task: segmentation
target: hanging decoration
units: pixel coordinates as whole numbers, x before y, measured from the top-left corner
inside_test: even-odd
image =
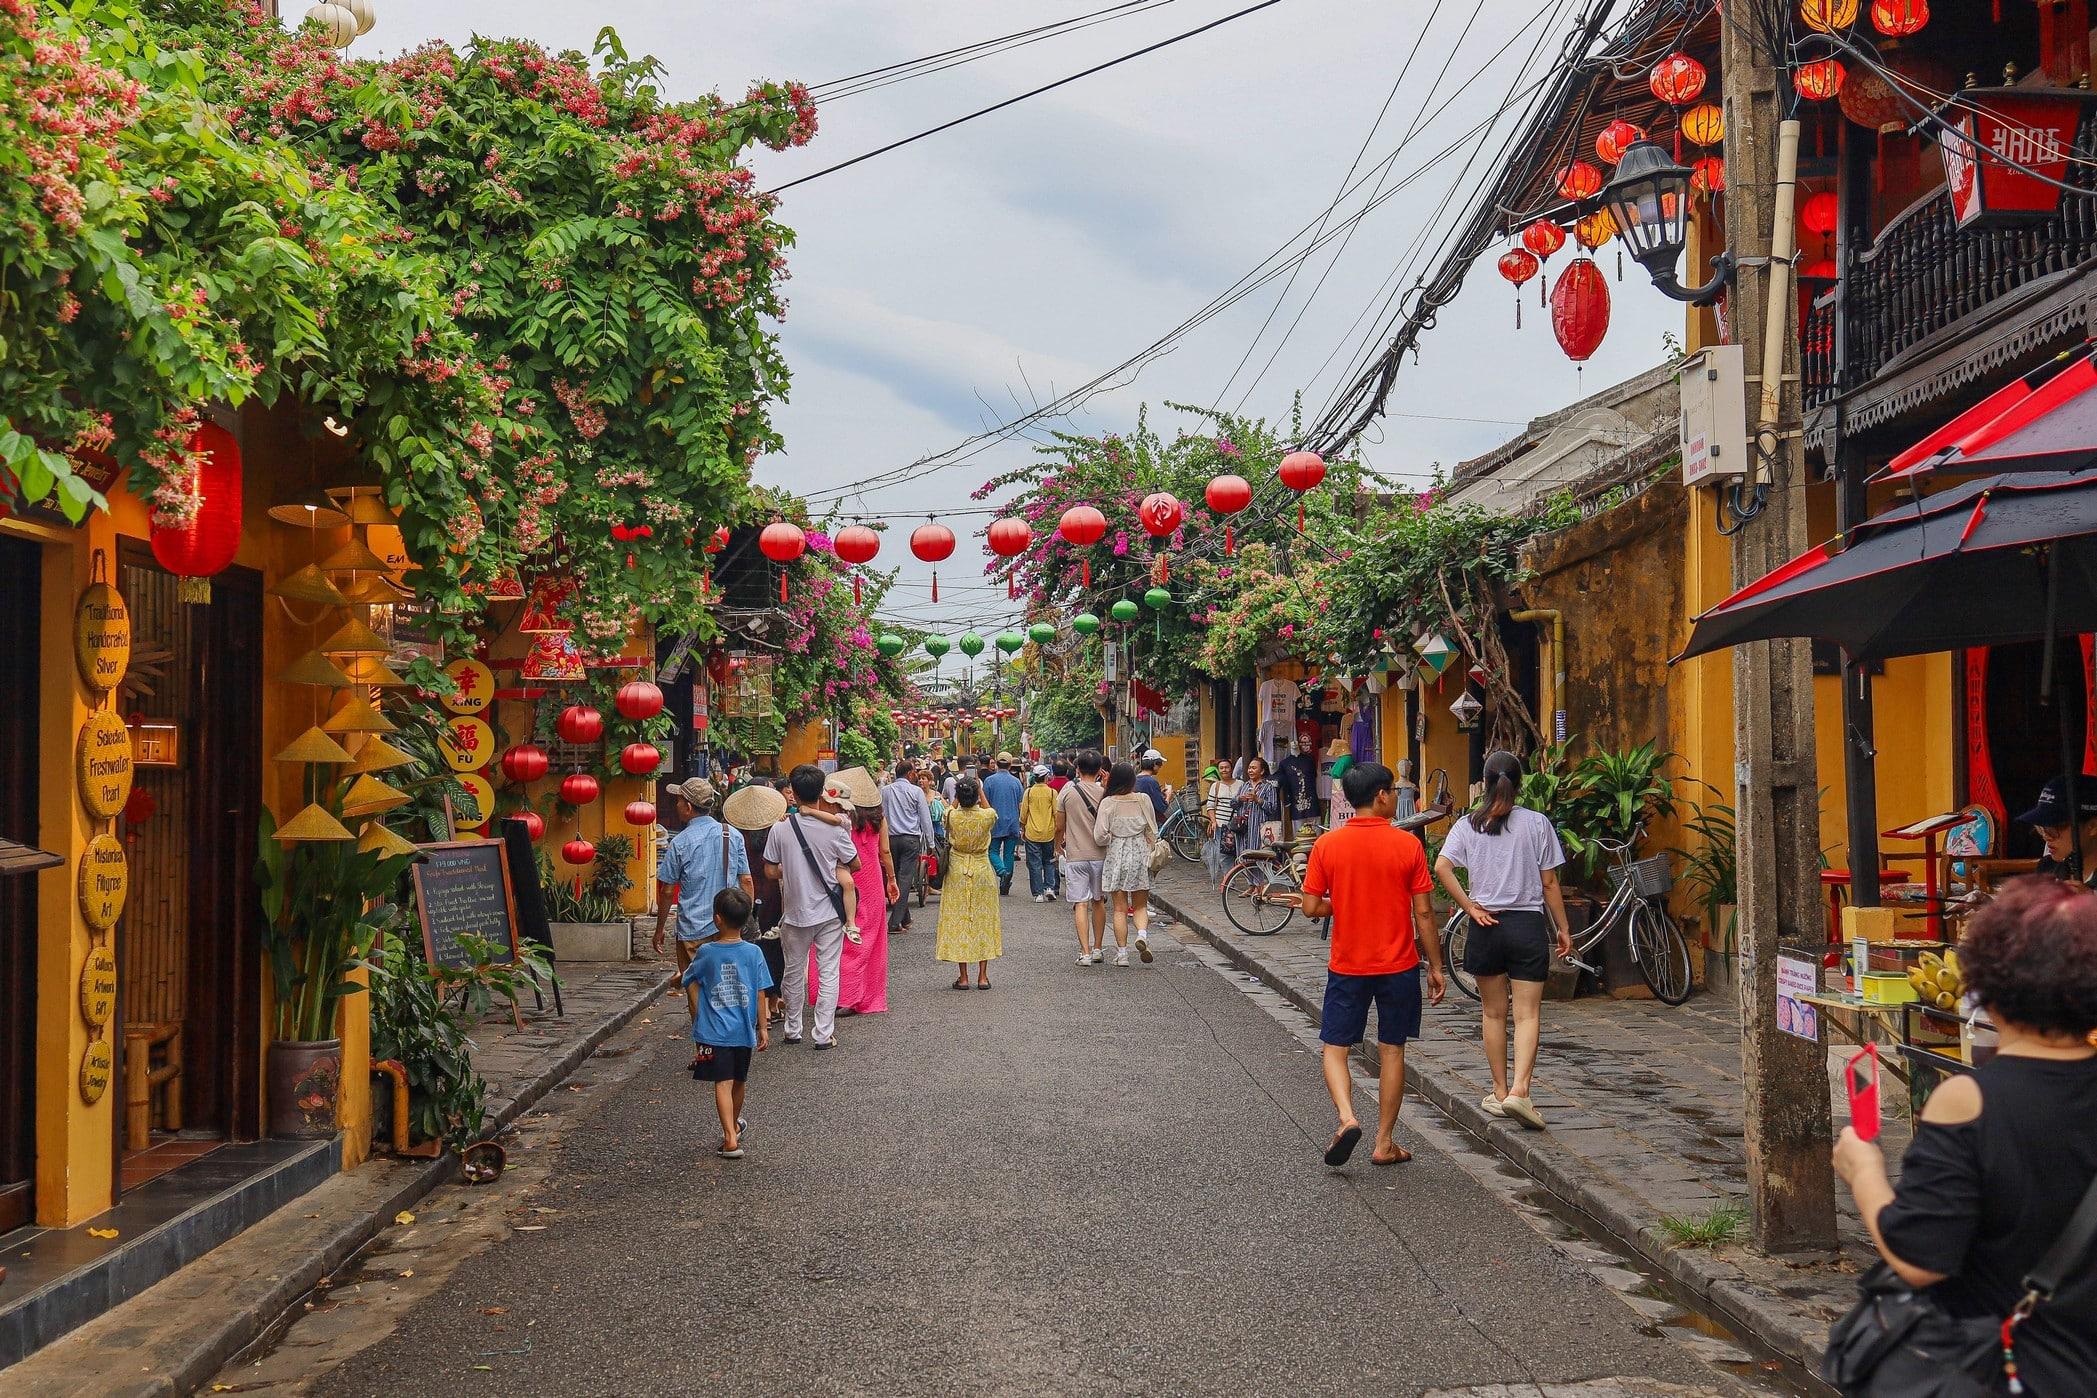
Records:
[[[1605,207],[1579,219],[1574,226],[1574,240],[1583,249],[1593,251],[1608,243],[1617,231],[1613,215]]]
[[[785,604],[788,599],[788,578],[785,566],[800,558],[807,548],[804,530],[789,521],[775,521],[764,528],[759,537],[759,548],[767,559],[781,565],[779,589],[780,603]]]
[[[230,432],[212,422],[201,423],[193,434],[188,448],[200,458],[181,493],[184,503],[180,513],[187,523],[169,527],[158,522],[158,510],[149,536],[153,555],[163,568],[178,577],[178,599],[187,604],[209,604],[211,592],[209,579],[229,566],[237,553],[242,522],[242,459],[239,445]]]
[[[589,841],[578,835],[564,844],[561,851],[561,857],[565,863],[575,866],[589,865],[596,859],[596,847]]]
[[[1102,624],[1101,620],[1097,615],[1090,612],[1081,612],[1073,617],[1071,623],[1073,631],[1081,637],[1090,637],[1098,632]]]
[[[601,713],[589,705],[573,704],[564,708],[555,720],[556,731],[564,741],[574,744],[585,744],[599,741],[603,735],[604,723]]]
[[[500,762],[504,775],[513,783],[523,785],[542,779],[548,771],[549,759],[545,750],[532,743],[516,744],[503,753]]]
[[[986,531],[986,543],[992,553],[1001,558],[1012,559],[1025,552],[1032,545],[1033,531],[1024,519],[1008,516],[994,521]],[[1007,568],[1008,599],[1016,599],[1018,593],[1016,575],[1013,569]]]
[[[1026,637],[1017,631],[1006,631],[999,634],[995,643],[998,650],[1008,657],[1018,652],[1026,643]]]
[[[892,632],[883,632],[876,639],[876,649],[883,657],[893,659],[899,656],[908,648],[908,644],[903,637]]]
[[[1521,326],[1521,297],[1518,289],[1536,276],[1541,266],[1536,256],[1525,249],[1517,247],[1504,252],[1497,261],[1497,268],[1501,276],[1517,289],[1515,326],[1518,330]]]
[[[626,805],[622,813],[627,825],[638,828],[645,828],[655,825],[657,818],[657,812],[654,804],[644,799],[636,799]]]
[[[1037,621],[1028,628],[1028,638],[1037,645],[1044,646],[1051,644],[1056,639],[1056,628],[1052,624],[1045,621]]]
[[[1846,30],[1856,21],[1860,0],[1800,0],[1800,18],[1807,27],[1822,33],[1835,33]]]
[[[1836,97],[1842,89],[1847,71],[1839,60],[1831,57],[1798,65],[1793,72],[1794,87],[1799,96],[1809,101],[1823,101]]]
[[[1904,132],[1913,110],[1894,83],[1877,70],[1865,68],[1848,78],[1838,95],[1838,104],[1845,118],[1854,124],[1876,132],[1882,136]]]
[[[1725,168],[1723,156],[1705,156],[1695,161],[1691,167],[1690,183],[1692,187],[1709,195],[1717,195],[1725,190]]]
[[[1576,202],[1591,199],[1600,192],[1604,181],[1601,171],[1591,162],[1575,159],[1559,169],[1554,177],[1555,187],[1561,197]]]
[[[662,712],[665,700],[662,690],[650,680],[637,679],[628,681],[614,695],[614,707],[622,717],[631,721],[647,720]]]
[[[1595,143],[1596,153],[1604,163],[1613,166],[1620,161],[1623,153],[1630,145],[1646,139],[1647,134],[1642,127],[1620,118],[1611,122],[1597,135]]]
[[[1109,610],[1110,617],[1114,622],[1126,625],[1135,621],[1141,613],[1137,603],[1127,598],[1116,599]]]
[[[880,537],[873,529],[861,524],[852,524],[840,529],[833,539],[834,552],[840,560],[855,569],[852,578],[855,607],[862,604],[862,579],[856,568],[872,561],[879,553]]]
[[[1798,220],[1800,227],[1813,234],[1820,235],[1832,234],[1837,226],[1839,211],[1839,201],[1834,193],[1825,191],[1811,193],[1801,204]]]
[[[1723,108],[1713,103],[1700,103],[1683,114],[1679,123],[1681,134],[1695,145],[1706,148],[1718,146],[1723,142],[1725,129]]]
[[[545,835],[545,822],[538,812],[529,807],[525,807],[511,814],[508,818],[521,821],[524,825],[529,841],[535,844]]]
[[[595,776],[587,773],[577,772],[564,777],[559,788],[560,800],[567,805],[579,807],[587,805],[597,800],[601,793],[600,784]]]
[[[622,771],[632,776],[645,777],[657,770],[661,761],[661,752],[654,744],[643,741],[636,741],[625,746],[621,751],[619,760]]]
[[[1880,34],[1892,39],[1905,38],[1918,32],[1929,24],[1930,13],[1926,0],[1873,0],[1870,13],[1872,25]]]
[[[517,630],[522,634],[540,636],[567,636],[573,629],[558,617],[557,609],[567,590],[564,584],[549,575],[534,579],[517,623]]]
[[[1173,600],[1171,593],[1163,587],[1152,587],[1145,592],[1143,601],[1155,614],[1154,638],[1158,644],[1162,646],[1162,627],[1165,610],[1170,606]]]
[[[1306,450],[1298,450],[1285,455],[1279,464],[1278,475],[1282,483],[1298,495],[1298,525],[1300,535],[1305,529],[1305,515],[1304,494],[1321,483],[1327,474],[1326,462],[1318,453]]]
[[[1165,540],[1180,527],[1184,519],[1184,506],[1178,498],[1170,493],[1159,491],[1145,496],[1138,506],[1137,517],[1141,528],[1151,537],[1157,575],[1163,579],[1169,572],[1169,556],[1159,541]]]
[[[1537,259],[1539,270],[1567,242],[1567,234],[1564,228],[1552,220],[1539,218],[1525,226],[1521,234],[1521,245]],[[1545,282],[1539,281],[1540,306],[1548,304]],[[1518,297],[1517,326],[1520,321]]]
[[[973,632],[968,632],[959,638],[958,647],[966,657],[972,659],[982,654],[985,647],[985,642],[982,636]]]
[[[1205,487],[1204,498],[1209,509],[1225,517],[1225,554],[1230,557],[1234,552],[1234,542],[1230,517],[1248,507],[1252,499],[1252,487],[1241,475],[1225,474],[1211,479]]]
[[[952,643],[943,636],[934,635],[926,638],[923,643],[923,650],[935,660],[935,664],[941,661],[952,648]]]
[[[950,529],[935,522],[929,522],[916,528],[910,537],[910,547],[914,556],[923,562],[936,565],[951,556],[956,546],[956,537]],[[935,565],[931,579],[931,600],[936,604],[939,600],[938,572]]]
[[[725,550],[730,540],[731,534],[730,526],[724,524],[714,529],[703,551],[708,554],[718,554]]]
[[[1676,51],[1665,56],[1655,65],[1649,76],[1648,85],[1654,96],[1669,107],[1676,115],[1674,139],[1674,158],[1678,163],[1681,158],[1681,143],[1684,134],[1680,117],[1682,109],[1693,104],[1706,88],[1707,74],[1704,65],[1686,53]]]
[[[519,679],[528,684],[565,683],[580,682],[586,678],[586,671],[579,651],[573,643],[571,636],[562,634],[536,636],[533,648],[519,669]]]
[[[1610,305],[1606,281],[1597,265],[1589,258],[1582,257],[1574,260],[1560,275],[1551,293],[1552,326],[1555,337],[1568,358],[1579,364],[1591,357],[1602,341],[1608,328]]]
[[[1070,507],[1061,516],[1058,526],[1058,533],[1075,548],[1088,549],[1104,536],[1106,525],[1105,516],[1093,506],[1080,504]],[[1090,569],[1088,556],[1081,560],[1082,585],[1090,588]]]

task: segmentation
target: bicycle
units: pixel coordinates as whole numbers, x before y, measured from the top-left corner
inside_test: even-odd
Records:
[[[1271,936],[1284,929],[1302,905],[1302,885],[1307,869],[1309,850],[1320,832],[1314,831],[1273,848],[1244,849],[1221,881],[1221,896],[1227,918],[1246,935]],[[1445,773],[1438,769],[1429,780],[1435,791],[1429,805],[1410,817],[1392,821],[1398,828],[1416,832],[1447,818],[1453,809]]]
[[[1684,1003],[1692,991],[1689,952],[1682,932],[1666,910],[1665,899],[1673,881],[1667,852],[1634,861],[1628,856],[1643,834],[1642,826],[1627,843],[1599,839],[1595,842],[1612,854],[1616,862],[1609,875],[1616,888],[1600,915],[1574,939],[1574,954],[1566,959],[1571,965],[1600,977],[1600,968],[1583,959],[1621,924],[1626,927],[1633,961],[1654,996],[1669,1007]],[[1463,955],[1472,920],[1460,908],[1442,926],[1442,943],[1450,981],[1472,1001],[1479,998],[1476,978],[1463,969]]]
[[[1158,832],[1160,837],[1167,841],[1176,856],[1187,862],[1200,864],[1205,835],[1201,825],[1201,803],[1198,793],[1184,788],[1174,801],[1172,810]]]

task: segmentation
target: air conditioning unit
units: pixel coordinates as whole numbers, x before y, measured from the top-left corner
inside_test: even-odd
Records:
[[[1687,357],[1680,372],[1680,438],[1684,484],[1690,487],[1744,478],[1749,472],[1746,401],[1743,346],[1737,344],[1712,346]]]

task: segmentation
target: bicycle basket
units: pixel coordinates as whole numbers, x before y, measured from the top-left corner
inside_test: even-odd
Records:
[[[1612,868],[1609,872],[1614,886],[1621,886],[1628,881],[1633,887],[1633,891],[1641,897],[1659,897],[1668,893],[1673,885],[1669,856],[1664,853],[1632,862],[1626,868]]]
[[[1173,804],[1179,810],[1190,816],[1200,815],[1203,802],[1200,792],[1190,782],[1176,793]]]

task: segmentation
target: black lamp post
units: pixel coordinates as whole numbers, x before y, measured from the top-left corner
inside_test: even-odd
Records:
[[[1729,282],[1734,265],[1727,252],[1714,259],[1712,279],[1701,288],[1684,288],[1677,278],[1675,267],[1686,246],[1690,199],[1690,170],[1676,163],[1662,146],[1650,141],[1638,141],[1623,152],[1614,175],[1599,196],[1634,259],[1646,268],[1657,289],[1673,299],[1702,306],[1715,302]]]

